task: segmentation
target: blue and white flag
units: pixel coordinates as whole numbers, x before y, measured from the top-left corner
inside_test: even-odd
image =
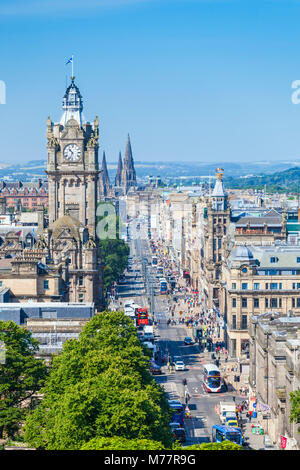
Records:
[[[71,57],[66,63],[66,65],[73,62],[73,57]]]

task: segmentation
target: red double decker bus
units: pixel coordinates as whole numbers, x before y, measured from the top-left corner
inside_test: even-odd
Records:
[[[147,308],[139,308],[137,314],[137,318],[138,326],[144,325],[148,325],[149,323],[148,316],[148,312]]]

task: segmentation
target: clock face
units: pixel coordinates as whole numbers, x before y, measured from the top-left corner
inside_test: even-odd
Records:
[[[81,156],[81,151],[79,147],[75,144],[69,144],[64,148],[64,152],[63,152],[65,159],[69,161],[74,162],[79,160]]]

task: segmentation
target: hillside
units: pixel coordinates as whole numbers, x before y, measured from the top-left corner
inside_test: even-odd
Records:
[[[276,172],[272,174],[261,174],[256,176],[242,177],[237,178],[235,177],[228,177],[223,180],[228,188],[237,189],[255,189],[260,190],[264,189],[265,184],[267,192],[275,192],[284,193],[289,192],[296,193],[300,192],[300,167],[295,167],[282,171]]]

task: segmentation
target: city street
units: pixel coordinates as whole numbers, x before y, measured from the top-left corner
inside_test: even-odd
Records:
[[[119,287],[119,293],[117,303],[114,307],[122,306],[126,298],[134,298],[137,304],[148,307],[151,313],[152,309],[152,320],[157,323],[155,330],[155,343],[159,348],[160,353],[158,362],[162,367],[163,375],[154,377],[156,381],[163,386],[170,399],[177,399],[185,404],[185,392],[189,392],[190,398],[188,404],[190,411],[190,418],[185,418],[185,426],[187,438],[185,445],[198,444],[211,441],[211,429],[214,424],[220,424],[215,408],[222,399],[229,400],[235,397],[237,403],[241,402],[243,398],[229,392],[214,394],[207,393],[202,386],[203,376],[203,364],[211,363],[211,353],[205,352],[200,353],[198,344],[184,345],[184,338],[191,335],[191,330],[183,324],[177,325],[167,324],[168,319],[172,317],[168,312],[168,306],[172,301],[172,295],[159,295],[159,290],[155,287],[155,269],[149,265],[145,265],[145,258],[150,260],[152,255],[150,251],[148,240],[144,239],[130,240],[132,268],[126,275],[126,284]],[[170,371],[168,365],[162,362],[163,356],[170,356],[181,356],[186,366],[186,370],[175,372],[174,368]],[[186,386],[181,382],[186,378]],[[178,318],[178,312],[173,319]]]

